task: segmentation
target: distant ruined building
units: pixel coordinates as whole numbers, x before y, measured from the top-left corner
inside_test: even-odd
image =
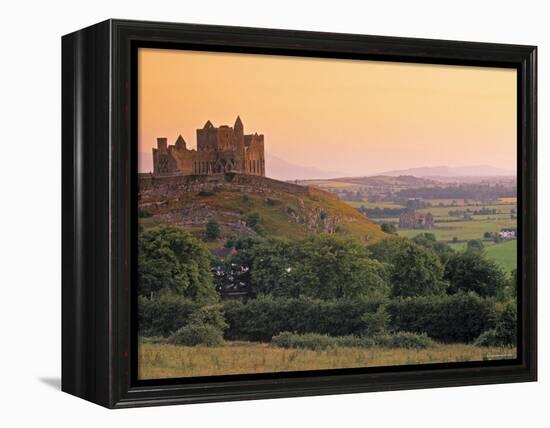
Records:
[[[399,227],[406,229],[430,229],[434,228],[434,220],[432,215],[430,212],[426,213],[420,213],[413,209],[409,209],[400,214],[399,220]]]
[[[264,136],[256,133],[245,135],[242,121],[238,116],[233,127],[224,125],[217,128],[208,120],[202,129],[197,129],[197,149],[187,149],[186,143],[180,134],[174,145],[167,146],[167,138],[157,138],[157,148],[152,148],[153,160],[153,172],[154,176],[185,175],[203,175],[232,172],[261,176],[265,175]]]

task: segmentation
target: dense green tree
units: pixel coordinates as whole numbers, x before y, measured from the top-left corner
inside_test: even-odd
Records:
[[[395,234],[397,230],[395,225],[391,223],[382,223],[381,226],[382,231],[386,233],[393,234]]]
[[[480,335],[475,342],[476,345],[481,346],[517,346],[517,301],[512,300],[506,304],[497,320],[495,327],[487,330]]]
[[[443,280],[444,268],[439,258],[434,251],[419,245],[405,238],[390,238],[368,247],[374,258],[389,264],[392,293],[393,297],[410,297],[430,295],[439,295],[445,293],[446,284]]]
[[[211,220],[207,223],[206,228],[206,235],[207,239],[213,240],[218,238],[220,235],[220,227],[219,223],[213,220]]]
[[[202,242],[180,228],[174,227],[160,227],[138,234],[138,287],[140,295],[150,297],[160,292],[172,292],[199,302],[213,302],[217,300],[217,294],[214,287],[211,271],[211,254]]]
[[[509,288],[511,296],[516,297],[517,297],[518,287],[517,273],[517,269],[515,269],[511,272],[510,277]]]
[[[407,238],[397,237],[392,237],[381,241],[368,247],[368,251],[370,252],[372,257],[382,262],[387,263],[391,263],[392,258],[395,253],[404,240],[405,242]]]
[[[215,261],[216,274],[214,280],[216,288],[220,292],[225,289],[230,289],[244,291],[250,291],[251,287],[251,270],[253,266],[255,254],[254,247],[266,241],[259,237],[248,237],[244,238],[232,238],[227,240],[224,245],[227,248],[233,249],[230,254],[224,261]]]
[[[443,264],[445,264],[448,260],[455,252],[449,245],[444,242],[438,241],[433,233],[426,233],[428,232],[419,234],[412,238],[413,242],[426,248],[427,248],[437,254]]]
[[[479,253],[483,251],[484,247],[483,242],[480,240],[472,239],[474,240],[469,240],[467,243],[467,250],[472,251]]]
[[[487,258],[485,254],[475,251],[468,250],[460,253],[457,253],[450,258],[446,265],[444,278],[449,281],[448,293],[452,294],[461,291],[472,291],[481,296],[494,296],[502,292],[506,285],[506,276],[496,262]]]
[[[500,316],[495,328],[497,336],[503,341],[501,342],[511,345],[516,346],[517,340],[517,327],[518,323],[517,310],[517,304],[516,300],[512,300],[505,306]]]
[[[371,259],[365,248],[356,242],[329,235],[320,235],[301,241],[273,241],[255,247],[252,275],[253,291],[258,294],[268,294],[287,297],[307,297],[325,299],[351,298],[369,295],[385,295],[388,291],[386,269],[380,262]]]

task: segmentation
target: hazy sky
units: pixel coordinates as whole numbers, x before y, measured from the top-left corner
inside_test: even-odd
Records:
[[[354,175],[366,175],[388,170],[427,166],[451,166],[488,165],[515,171],[516,155],[516,70],[505,69],[308,58],[156,49],[139,49],[139,147],[141,171],[159,136],[167,136],[171,145],[180,133],[191,148],[196,148],[196,131],[209,119],[216,126],[225,124],[232,126],[237,115],[241,117],[246,133],[264,133],[266,153],[295,164]]]

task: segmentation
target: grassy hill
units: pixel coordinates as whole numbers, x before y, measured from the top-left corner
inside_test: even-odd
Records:
[[[352,207],[341,201],[334,194],[310,187],[297,185],[262,177],[233,174],[209,176],[192,176],[157,178],[146,176],[140,178],[139,206],[140,210],[140,223],[145,229],[160,224],[179,225],[204,240],[206,224],[212,220],[220,225],[220,235],[218,239],[207,241],[210,249],[222,248],[225,240],[230,237],[236,237],[262,235],[269,237],[292,239],[300,239],[316,233],[334,233],[339,235],[353,237],[367,243],[373,243],[387,236],[374,224]]]

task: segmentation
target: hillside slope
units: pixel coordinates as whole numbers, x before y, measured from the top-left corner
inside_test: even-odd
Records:
[[[207,243],[213,250],[222,248],[225,240],[229,237],[255,236],[259,234],[269,237],[292,239],[304,238],[315,233],[334,233],[339,235],[353,237],[367,243],[372,243],[386,237],[379,227],[371,222],[362,214],[330,193],[310,187],[306,187],[262,177],[237,174],[221,174],[206,176],[186,176],[155,178],[143,174],[139,180],[139,206],[141,214],[140,223],[145,229],[160,224],[177,225],[204,239],[206,226],[209,221],[216,221],[220,226],[220,237]],[[260,220],[254,224],[254,217]]]

